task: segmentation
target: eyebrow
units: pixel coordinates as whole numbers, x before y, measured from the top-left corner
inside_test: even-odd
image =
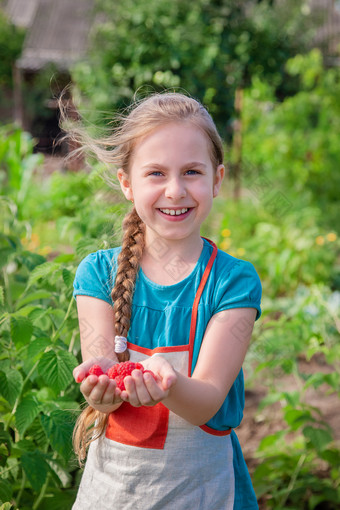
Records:
[[[207,166],[207,165],[201,162],[200,162],[192,161],[194,162],[189,162],[184,165],[183,165],[182,169],[195,168],[200,167],[205,169]],[[152,168],[157,169],[165,169],[168,167],[159,164],[157,163],[148,163],[150,164],[143,165],[142,168],[144,169],[148,169]]]

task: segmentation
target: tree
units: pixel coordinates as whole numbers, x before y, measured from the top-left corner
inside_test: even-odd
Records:
[[[284,23],[293,16],[295,25],[299,19],[297,7],[302,2],[287,2],[292,5],[289,14],[267,1],[242,2],[238,0],[197,0],[189,5],[181,0],[169,2],[165,0],[118,0],[113,3],[108,0],[98,0],[97,5],[99,21],[94,27],[89,58],[74,69],[73,77],[81,92],[89,98],[91,107],[100,110],[114,110],[129,103],[136,91],[143,87],[142,93],[148,90],[178,89],[182,88],[205,103],[213,115],[223,135],[227,134],[233,116],[234,94],[237,87],[242,87],[249,83],[252,75],[257,74],[280,86],[284,64],[297,50],[293,35],[296,31],[292,21]]]

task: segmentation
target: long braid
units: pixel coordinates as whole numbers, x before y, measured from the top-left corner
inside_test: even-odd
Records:
[[[86,452],[91,442],[100,437],[105,432],[108,418],[107,414],[97,411],[91,406],[87,405],[77,419],[73,432],[73,445],[75,453],[78,457],[79,465],[82,466],[86,456]]]
[[[145,227],[134,207],[131,212],[126,215],[123,221],[123,231],[122,250],[118,257],[118,266],[115,284],[112,293],[115,327],[115,331],[117,335],[126,337],[129,329],[131,317],[131,306],[135,283],[144,247],[144,233]],[[91,442],[100,437],[105,431],[107,423],[108,415],[95,410],[90,406],[86,406],[78,418],[74,429],[73,438],[73,444],[75,452],[78,456],[80,466],[85,458],[87,449]],[[118,361],[124,361],[129,359],[129,353],[127,349],[125,352],[117,354]]]
[[[144,246],[144,232],[145,228],[144,224],[138,215],[134,207],[131,212],[126,215],[123,221],[123,233],[122,250],[118,257],[118,266],[115,283],[114,287],[111,294],[114,305],[113,309],[114,315],[115,331],[116,335],[126,337],[130,326],[132,300],[137,273],[139,268]],[[127,349],[125,352],[116,354],[120,362],[129,359],[129,353]]]

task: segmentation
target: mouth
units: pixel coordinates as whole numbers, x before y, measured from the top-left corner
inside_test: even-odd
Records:
[[[173,216],[180,216],[185,214],[191,209],[187,208],[175,209],[160,208],[159,210],[164,214],[166,215]]]

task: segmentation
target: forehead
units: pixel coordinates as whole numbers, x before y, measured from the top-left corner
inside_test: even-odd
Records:
[[[180,158],[191,157],[195,156],[195,160],[199,157],[205,160],[210,158],[210,144],[207,136],[199,127],[188,122],[170,123],[158,126],[149,133],[138,140],[134,147],[132,156],[133,162],[135,162],[145,158],[150,159],[168,159],[169,156]]]

